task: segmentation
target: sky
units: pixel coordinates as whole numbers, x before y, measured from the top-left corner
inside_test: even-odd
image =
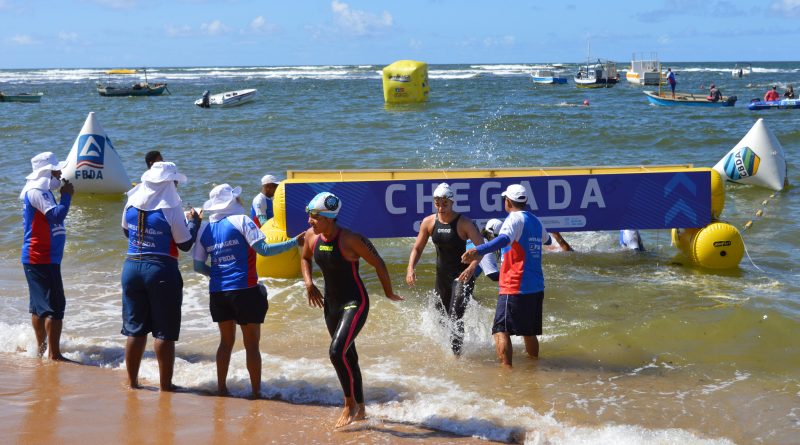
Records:
[[[662,62],[722,61],[800,61],[800,0],[615,0],[600,8],[598,0],[543,1],[539,0],[260,0],[0,0],[0,68],[79,68],[217,66],[354,65],[384,65],[400,59],[415,59],[431,64],[522,63],[568,63],[584,61],[588,55],[626,62],[634,55],[656,53]]]

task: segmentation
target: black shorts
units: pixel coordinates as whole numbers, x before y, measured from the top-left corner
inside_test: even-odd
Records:
[[[22,264],[25,274],[29,289],[29,312],[41,318],[49,317],[56,320],[62,320],[64,316],[65,306],[65,298],[60,269],[60,264]]]
[[[509,335],[526,336],[542,335],[542,323],[543,291],[535,293],[531,294],[507,295],[503,294],[499,295],[497,304],[495,317],[492,329],[492,334],[500,332],[508,333]]]
[[[235,320],[238,325],[251,324],[263,324],[268,310],[268,304],[266,287],[260,284],[253,287],[227,291],[211,292],[209,304],[212,320],[217,323],[225,321]]]
[[[122,334],[131,337],[145,336],[151,332],[154,338],[167,341],[178,341],[181,323],[181,313],[183,282],[178,266],[178,262],[174,258],[163,256],[151,255],[147,258],[141,259],[128,258],[124,263],[121,276],[122,292],[122,317],[123,321]]]

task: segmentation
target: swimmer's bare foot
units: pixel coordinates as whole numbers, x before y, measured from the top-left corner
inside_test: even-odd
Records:
[[[361,404],[358,404],[357,410],[352,420],[355,422],[356,421],[360,421],[365,419],[366,418],[365,409],[365,404],[363,403],[359,403]]]
[[[139,389],[141,389],[141,387],[137,380],[135,380],[129,382],[129,388],[134,390]]]
[[[230,394],[226,386],[224,385],[222,386],[218,386],[217,395],[220,396],[229,396]]]

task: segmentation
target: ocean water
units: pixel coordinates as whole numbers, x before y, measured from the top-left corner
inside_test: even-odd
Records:
[[[748,253],[737,270],[715,272],[687,266],[664,231],[643,231],[645,253],[619,251],[616,232],[564,233],[576,252],[545,254],[545,329],[540,361],[526,359],[518,342],[513,371],[498,368],[490,335],[497,285],[481,277],[467,316],[466,352],[460,360],[452,357],[432,303],[435,253],[429,246],[417,270],[419,285],[408,289],[403,280],[413,238],[375,240],[398,292],[408,300],[397,304],[385,299],[372,268],[361,266],[373,302],[368,323],[357,340],[370,415],[498,441],[565,444],[600,443],[800,443],[800,275],[798,271],[800,202],[794,186],[779,192],[728,183],[723,219],[742,229],[748,220],[754,225],[743,233]],[[19,194],[34,154],[48,149],[65,158],[88,113],[93,110],[113,142],[132,180],[144,171],[143,153],[156,148],[190,178],[180,191],[185,202],[199,207],[213,186],[223,182],[242,186],[248,199],[257,193],[262,174],[308,169],[423,168],[475,168],[693,163],[697,166],[714,166],[762,116],[785,148],[791,184],[800,182],[795,160],[800,144],[800,110],[749,111],[744,105],[773,86],[800,85],[800,63],[758,62],[749,77],[731,78],[732,63],[674,63],[679,91],[704,93],[711,82],[740,99],[735,108],[705,109],[649,106],[641,88],[624,81],[608,90],[578,90],[574,85],[534,86],[528,75],[531,65],[430,65],[431,99],[425,105],[385,106],[378,66],[334,66],[155,68],[148,70],[149,80],[167,81],[172,95],[147,98],[102,98],[93,90],[96,80],[105,80],[104,69],[0,70],[0,91],[44,91],[41,104],[0,103],[0,140],[6,152],[0,168],[0,198],[6,206],[0,222],[0,351],[33,355],[34,339],[27,312],[27,290],[19,259],[22,234]],[[68,357],[96,366],[124,370],[119,279],[126,243],[119,227],[123,198],[77,196],[70,211],[63,273],[68,302],[62,346]],[[266,279],[271,305],[262,333],[264,395],[297,403],[340,404],[341,392],[327,356],[328,336],[319,310],[308,307],[301,280]],[[177,345],[176,383],[203,391],[215,389],[214,353],[219,336],[208,312],[207,280],[193,272],[187,254],[180,259],[185,283],[181,338]],[[257,87],[257,100],[237,108],[203,110],[192,105],[205,89],[216,92]],[[243,397],[250,388],[240,345],[232,360],[229,388]],[[152,352],[147,352],[141,376],[156,382],[158,369]]]

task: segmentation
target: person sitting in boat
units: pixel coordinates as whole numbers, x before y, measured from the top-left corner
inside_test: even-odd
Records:
[[[721,100],[722,100],[722,95],[720,90],[716,87],[714,83],[713,82],[710,86],[709,96],[706,99],[712,102],[717,102]]]
[[[209,90],[205,90],[202,95],[201,107],[204,108],[210,108],[210,92]]]
[[[794,92],[793,87],[792,85],[788,85],[784,93],[783,97],[786,99],[796,99],[796,96]]]
[[[778,94],[777,90],[777,86],[773,86],[772,89],[767,92],[764,97],[764,101],[766,102],[771,101],[775,101],[780,100],[779,94]]]

